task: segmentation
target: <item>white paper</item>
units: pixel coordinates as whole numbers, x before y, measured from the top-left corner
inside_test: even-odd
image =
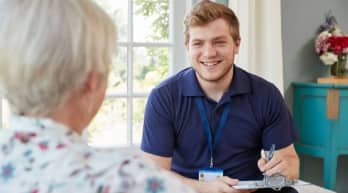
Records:
[[[269,186],[270,185],[265,185],[263,180],[258,180],[254,181],[240,181],[238,185],[233,186],[234,189],[241,189],[239,190],[246,189],[252,189],[269,188],[277,188],[277,187]],[[300,180],[298,180],[292,185],[289,186],[294,186],[309,185],[310,183]],[[279,188],[283,188],[281,187],[279,187]]]

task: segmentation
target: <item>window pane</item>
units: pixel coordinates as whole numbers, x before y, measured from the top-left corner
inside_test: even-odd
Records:
[[[117,27],[117,32],[118,40],[123,42],[127,41],[128,21],[128,0],[93,0],[100,6],[110,15]]]
[[[109,76],[108,88],[108,92],[115,93],[115,92],[122,93],[126,93],[127,89],[127,48],[125,47],[118,47],[117,54],[118,55],[114,58],[113,62]]]
[[[169,66],[168,56],[169,56],[169,48],[161,48],[143,47],[134,48],[134,72],[133,79],[134,84],[133,89],[134,87],[134,92],[148,92],[157,84],[168,76]]]
[[[90,125],[88,129],[88,144],[92,146],[104,147],[117,146],[123,146],[127,145],[127,113],[126,98],[117,98],[115,99],[105,99],[101,109]]]
[[[135,42],[168,42],[169,16],[169,0],[134,0],[134,24],[133,22],[134,33],[133,34]]]
[[[142,135],[143,124],[144,116],[144,112],[145,108],[146,100],[145,98],[135,98],[133,101],[133,108],[134,106],[133,113],[133,127],[132,132],[133,140],[133,144],[140,144]]]

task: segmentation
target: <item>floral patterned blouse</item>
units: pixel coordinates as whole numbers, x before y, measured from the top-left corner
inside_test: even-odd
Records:
[[[42,119],[23,117],[16,117],[11,120],[10,128],[0,129],[0,193],[117,193],[126,192],[149,193],[167,193],[171,192],[182,193],[190,193],[194,191],[159,169],[155,165],[148,161],[143,159],[139,154],[123,154],[114,149],[97,149],[87,146],[80,136],[62,125],[54,122],[48,119]]]

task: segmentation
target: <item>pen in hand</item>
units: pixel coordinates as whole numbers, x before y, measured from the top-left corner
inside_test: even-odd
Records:
[[[265,157],[266,157],[267,162],[271,160],[274,154],[275,148],[275,144],[272,144],[270,149]]]
[[[275,144],[272,144],[270,150],[266,153],[265,151],[265,158],[268,163],[272,158],[274,154],[275,148]],[[267,184],[268,184],[269,178],[266,174],[266,172],[263,173],[264,177],[264,183]]]

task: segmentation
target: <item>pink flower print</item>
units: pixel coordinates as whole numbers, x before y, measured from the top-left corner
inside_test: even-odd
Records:
[[[40,150],[45,151],[48,149],[48,142],[47,141],[43,141],[38,144],[38,145],[40,149]]]
[[[62,149],[66,147],[66,145],[62,143],[60,143],[56,145],[56,149]]]
[[[23,143],[26,143],[30,141],[30,139],[36,136],[36,133],[30,132],[29,133],[25,132],[16,132],[14,138],[15,136],[15,139],[19,140]]]
[[[39,193],[39,190],[37,189],[35,189],[30,192],[31,193]]]

